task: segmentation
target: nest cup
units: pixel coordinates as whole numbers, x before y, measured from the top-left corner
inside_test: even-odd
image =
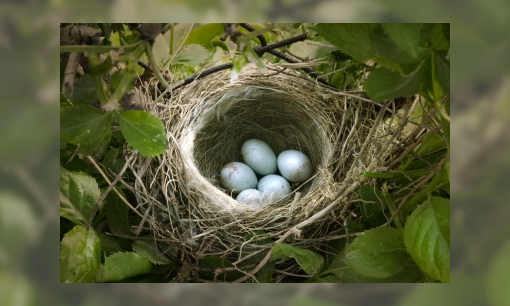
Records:
[[[264,248],[269,252],[271,245],[256,245],[257,235],[302,247],[320,248],[322,241],[328,234],[344,225],[356,208],[352,206],[355,188],[367,180],[361,174],[369,167],[375,167],[387,154],[386,139],[373,129],[378,113],[373,104],[335,94],[303,75],[290,71],[279,73],[271,68],[263,74],[251,64],[243,68],[236,82],[230,82],[230,70],[208,76],[174,92],[172,98],[164,103],[154,103],[148,93],[143,100],[145,110],[155,114],[165,123],[168,134],[169,149],[157,159],[148,159],[138,155],[135,167],[139,179],[136,184],[138,207],[148,218],[156,236],[169,242],[181,251],[183,260],[193,262],[207,256],[224,256],[234,262],[240,260],[243,247]],[[309,156],[314,170],[312,178],[295,188],[287,204],[273,203],[259,208],[240,204],[220,184],[219,175],[221,168],[229,162],[242,161],[240,150],[243,142],[252,138],[261,139],[270,145],[276,154],[289,149],[295,149]],[[284,270],[296,272],[300,268],[287,261]]]

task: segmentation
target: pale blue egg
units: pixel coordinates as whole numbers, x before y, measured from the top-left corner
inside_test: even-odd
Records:
[[[306,155],[299,151],[295,150],[287,150],[282,152],[278,155],[277,162],[278,168],[283,177],[284,177],[291,182],[297,183],[304,182],[312,176],[312,165],[310,159]]]
[[[272,148],[268,144],[261,140],[257,139],[249,139],[243,143],[241,149],[241,153],[243,158],[243,162],[252,168],[254,172],[260,175],[265,175],[272,174],[276,173],[277,169],[277,160],[276,155]]]
[[[254,206],[260,206],[262,203],[262,198],[263,194],[259,190],[253,189],[246,189],[239,193],[239,194],[236,199],[237,201],[243,204]]]
[[[246,189],[255,188],[258,181],[256,175],[250,167],[243,163],[239,162],[233,162],[228,164],[223,167],[220,173],[220,177],[221,183],[224,187],[235,194],[237,194]]]
[[[283,199],[288,196],[291,192],[291,187],[288,181],[284,177],[277,175],[272,174],[262,177],[257,185],[257,189],[262,192],[265,200],[268,200],[268,202],[274,202],[279,201]]]

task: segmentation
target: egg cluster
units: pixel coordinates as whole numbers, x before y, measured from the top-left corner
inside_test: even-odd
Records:
[[[262,203],[269,203],[279,201],[285,201],[285,198],[292,192],[290,182],[295,183],[300,183],[305,181],[311,177],[312,173],[312,167],[310,159],[300,151],[294,150],[286,150],[282,152],[277,156],[271,147],[263,141],[258,139],[249,139],[242,144],[241,151],[243,162],[233,162],[229,163],[223,167],[220,173],[221,184],[232,193],[237,195],[236,200],[244,204],[258,206]],[[262,176],[260,180],[257,179],[257,175]],[[281,175],[275,174],[279,171]]]

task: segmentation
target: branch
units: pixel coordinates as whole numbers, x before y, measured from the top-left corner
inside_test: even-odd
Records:
[[[267,52],[284,60],[291,63],[297,63],[297,61],[278,51],[273,49],[282,47],[296,42],[305,40],[307,37],[307,33],[304,33],[281,41],[276,43],[264,46],[259,46],[254,48],[254,51],[260,56]],[[213,73],[232,68],[234,64],[229,63],[227,64],[219,65],[205,70],[190,77],[182,81],[175,84],[170,90],[173,90],[178,88],[189,84],[195,80],[202,78],[209,75]],[[302,68],[306,73],[315,78],[320,82],[326,85],[330,85],[327,81],[316,73],[310,68]]]

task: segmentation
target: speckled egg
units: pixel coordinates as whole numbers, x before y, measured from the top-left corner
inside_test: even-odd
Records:
[[[256,187],[258,182],[256,175],[250,167],[243,163],[239,162],[233,162],[227,164],[221,169],[220,176],[221,184],[227,189],[235,194],[237,194],[246,189],[252,189]]]
[[[253,189],[246,189],[239,193],[239,194],[236,199],[239,202],[243,204],[254,206],[260,206],[262,203],[262,198],[263,194],[259,190]]]
[[[283,177],[284,177],[291,182],[297,183],[304,182],[312,176],[312,165],[310,159],[306,155],[299,151],[295,150],[287,150],[282,152],[278,155],[277,162],[278,168]]]
[[[265,142],[261,140],[257,139],[249,139],[242,144],[241,151],[242,157],[244,163],[251,167],[257,174],[262,175],[274,174],[277,170],[277,160],[276,155],[272,148]]]
[[[261,178],[257,186],[258,190],[263,193],[264,198],[269,200],[269,202],[275,202],[281,200],[287,196],[291,193],[291,187],[288,181],[284,177],[277,175],[271,174]]]

